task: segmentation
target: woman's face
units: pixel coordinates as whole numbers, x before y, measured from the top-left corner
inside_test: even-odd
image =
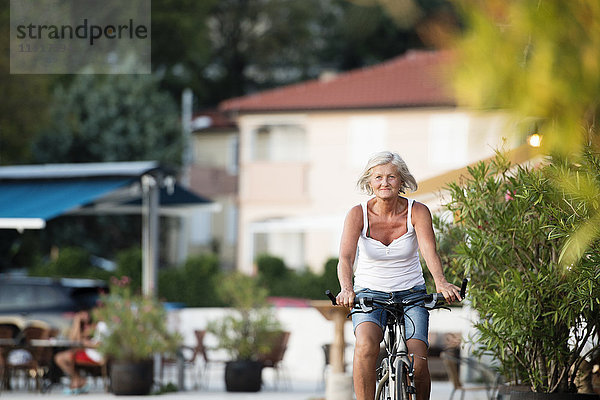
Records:
[[[402,183],[397,170],[393,164],[384,164],[372,168],[369,182],[373,191],[375,196],[381,198],[390,198],[398,196]]]

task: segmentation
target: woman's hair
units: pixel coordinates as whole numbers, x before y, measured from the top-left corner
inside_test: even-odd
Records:
[[[416,191],[418,186],[416,180],[410,172],[404,160],[396,153],[388,151],[383,151],[373,155],[369,160],[357,182],[357,185],[360,190],[369,195],[373,195],[373,191],[369,183],[370,176],[374,167],[382,165],[391,164],[395,166],[402,182],[399,192],[401,193],[405,193],[405,189],[409,189],[412,191]]]

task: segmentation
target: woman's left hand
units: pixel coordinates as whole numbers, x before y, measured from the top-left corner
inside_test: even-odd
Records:
[[[446,281],[436,285],[436,290],[438,293],[442,293],[445,299],[448,303],[452,303],[455,301],[462,301],[460,294],[460,288],[455,285],[450,283]]]

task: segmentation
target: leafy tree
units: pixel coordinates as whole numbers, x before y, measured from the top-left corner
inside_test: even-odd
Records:
[[[33,154],[35,163],[65,163],[156,160],[167,166],[174,166],[180,163],[182,144],[176,105],[169,95],[159,90],[157,78],[149,75],[79,75],[67,86],[57,86],[51,111],[52,122],[33,143]],[[81,246],[96,254],[111,257],[117,251],[140,242],[140,216],[120,216],[84,217],[62,217],[49,222],[45,230],[39,233],[43,248],[48,248],[52,245],[65,246]],[[104,235],[91,236],[88,232],[103,232]]]
[[[51,111],[52,123],[36,140],[33,147],[35,162],[91,162],[157,160],[168,165],[176,165],[180,163],[181,153],[181,136],[176,105],[169,96],[158,89],[157,79],[148,75],[79,75],[68,87],[58,86],[55,92]]]
[[[428,47],[425,41],[417,31],[416,23],[405,27],[399,27],[392,16],[381,5],[374,1],[322,0],[264,0],[251,2],[244,0],[220,0],[209,10],[208,23],[212,49],[210,61],[204,72],[207,76],[210,91],[214,93],[213,104],[224,99],[316,77],[325,70],[342,71],[376,63],[400,55],[408,49]],[[423,1],[424,4],[435,4],[421,7],[422,13],[421,19],[434,15],[449,5],[446,1],[429,2]]]
[[[179,100],[182,92],[186,88],[191,88],[198,98],[201,104],[207,105],[206,99],[211,97],[208,93],[208,81],[206,75],[203,71],[210,61],[211,49],[207,20],[210,10],[218,0],[205,0],[201,1],[189,0],[152,0],[151,26],[152,34],[152,72],[160,78],[160,86],[171,94],[174,99]]]
[[[50,87],[53,80],[50,76],[36,75],[21,75],[10,72],[10,16],[8,0],[0,0],[0,47],[3,51],[0,55],[0,93],[2,93],[2,100],[0,104],[0,165],[26,164],[31,161],[30,144],[38,131],[48,121],[47,106],[50,102],[51,92]]]
[[[461,0],[460,4],[465,26],[452,42],[457,58],[454,83],[461,103],[480,108],[506,110],[518,120],[533,119],[532,128],[522,134],[537,133],[543,135],[542,146],[545,153],[579,154],[584,146],[590,146],[597,151],[600,147],[600,137],[597,122],[600,116],[600,25],[596,24],[600,17],[600,3],[594,0],[567,2],[558,0],[530,1],[509,0],[497,1]],[[588,243],[599,237],[598,231],[588,229],[600,219],[600,214],[594,212],[577,227],[577,240],[568,241],[565,251],[570,259],[581,257]],[[581,188],[586,192],[594,188]],[[557,182],[565,181],[563,176]]]
[[[600,17],[600,5],[594,0],[571,2],[549,0],[532,2],[515,0],[505,1],[485,1],[468,0],[460,2],[465,16],[466,28],[456,43],[459,60],[456,76],[456,87],[463,101],[474,106],[508,109],[520,118],[537,118],[539,131],[544,135],[543,145],[552,151],[571,152],[580,150],[582,145],[591,141],[598,144],[598,128],[595,123],[600,113],[600,69],[597,64],[600,57],[600,28],[596,22]]]

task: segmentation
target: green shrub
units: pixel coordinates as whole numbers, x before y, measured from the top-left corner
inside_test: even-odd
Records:
[[[460,286],[463,279],[466,275],[464,267],[459,261],[457,257],[457,249],[460,243],[464,243],[466,239],[465,232],[462,226],[446,220],[440,215],[433,215],[432,220],[435,231],[436,244],[438,253],[440,257],[446,279],[450,282]],[[432,293],[436,291],[435,284],[431,275],[428,271],[425,261],[422,259],[423,272],[428,292]]]
[[[588,336],[597,334],[599,314],[600,276],[598,269],[598,246],[592,247],[587,258],[564,269],[559,262],[560,250],[572,226],[564,226],[562,220],[577,219],[576,210],[581,210],[581,203],[553,184],[554,166],[542,166],[536,169],[515,167],[500,155],[490,163],[480,163],[469,169],[469,175],[460,182],[449,185],[452,199],[448,206],[469,238],[458,246],[460,262],[470,276],[470,298],[480,317],[476,325],[479,334],[477,342],[483,352],[489,353],[500,362],[500,367],[507,380],[516,383],[529,384],[534,391],[549,392],[575,391],[574,380],[582,358],[581,349]],[[597,177],[599,172],[597,165],[590,175]],[[579,328],[579,335],[571,335],[574,327]],[[568,167],[577,170],[579,162]]]
[[[130,288],[135,294],[141,290],[142,280],[142,252],[140,248],[136,246],[123,250],[117,253],[116,258],[116,262],[117,266],[114,275],[119,276],[127,276],[130,280]]]
[[[92,266],[90,262],[90,253],[85,249],[78,247],[65,247],[61,248],[56,259],[48,262],[41,262],[36,266],[29,270],[29,275],[36,276],[44,276],[60,278],[60,277],[73,278],[83,278],[109,280],[110,272]]]
[[[159,273],[159,278],[158,293],[160,298],[170,302],[181,302],[190,307],[213,307],[222,306],[223,302],[217,294],[217,289],[222,283],[223,275],[219,268],[218,256],[211,254],[202,254],[202,255],[191,257],[181,267],[163,269]]]
[[[308,269],[302,270],[294,270],[287,268],[284,262],[281,258],[265,254],[263,254],[256,259],[258,271],[257,277],[259,285],[266,288],[269,296],[288,297],[292,297],[308,299],[325,299],[324,291],[328,289],[334,291],[340,288],[337,277],[337,258],[332,258],[326,261],[323,273],[317,274]]]
[[[337,266],[340,258],[330,258],[325,263],[323,272],[322,277],[322,288],[323,292],[328,289],[332,291],[338,291],[340,288],[337,272]]]
[[[265,254],[261,254],[256,259],[258,284],[268,289],[269,296],[281,296],[292,297],[289,290],[293,290],[293,282],[289,282],[294,279],[292,271],[286,266],[282,258]]]
[[[217,337],[219,341],[218,347],[227,351],[233,360],[256,360],[272,351],[272,334],[281,331],[281,325],[272,309],[267,302],[267,290],[259,285],[257,279],[238,272],[234,272],[225,276],[218,288],[219,295],[226,305],[232,307],[232,313],[209,323],[207,329]]]

